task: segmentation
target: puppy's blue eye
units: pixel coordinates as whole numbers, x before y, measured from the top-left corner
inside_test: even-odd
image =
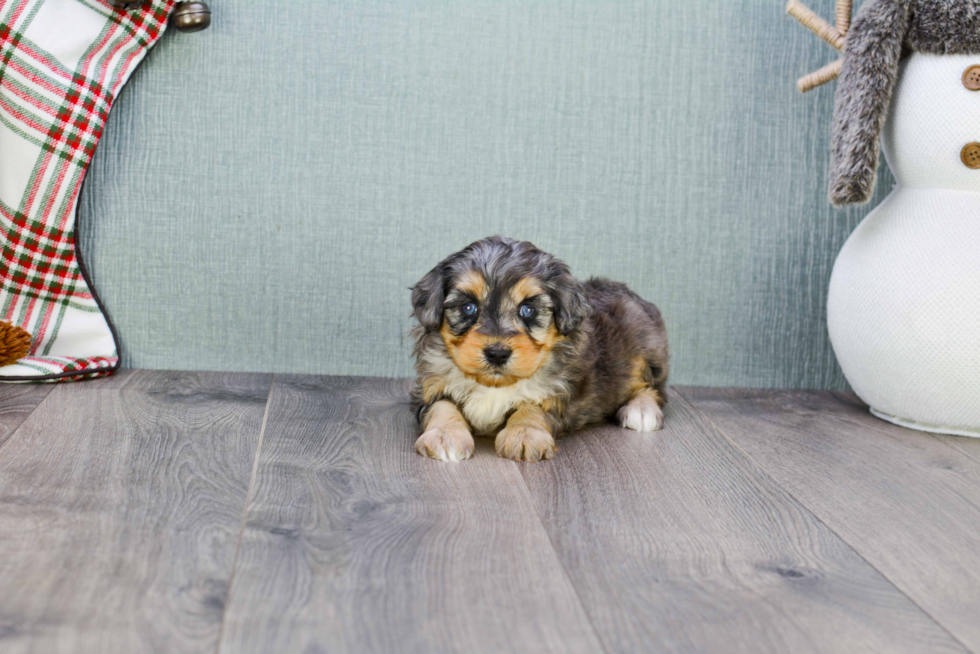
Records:
[[[528,319],[532,318],[536,315],[537,311],[535,307],[529,304],[525,304],[520,307],[519,311],[519,315],[523,318]]]
[[[461,308],[462,312],[467,316],[471,316],[475,315],[477,311],[477,307],[475,303],[470,302],[465,304]]]

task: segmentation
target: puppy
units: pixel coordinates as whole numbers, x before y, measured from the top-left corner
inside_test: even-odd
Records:
[[[474,449],[473,436],[494,436],[497,455],[518,461],[550,460],[557,450],[554,437],[615,415],[623,427],[639,431],[653,431],[662,428],[668,365],[667,336],[659,310],[619,283],[601,279],[578,282],[563,262],[529,243],[496,236],[475,242],[444,260],[412,287],[413,313],[419,324],[413,330],[418,380],[412,397],[422,431],[415,448],[421,455],[453,462],[471,457]]]

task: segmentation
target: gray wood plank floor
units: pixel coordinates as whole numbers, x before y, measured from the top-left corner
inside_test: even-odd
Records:
[[[776,480],[929,614],[974,652],[980,649],[980,464],[961,450],[973,444],[964,438],[940,437],[896,426],[873,417],[855,398],[827,392],[746,391],[730,389],[681,389],[681,393]]]
[[[46,397],[54,387],[53,385],[41,384],[37,385],[29,384],[8,384],[0,386],[0,449],[10,436]]]
[[[673,393],[664,431],[641,435],[603,424],[566,437],[554,461],[521,465],[495,457],[491,443],[479,439],[475,459],[453,465],[421,458],[412,449],[416,428],[402,380],[177,372],[126,371],[107,379],[51,386],[0,386],[0,652],[629,652],[980,652],[980,440],[927,435],[880,422],[849,394],[682,388]]]
[[[107,379],[53,386],[46,400],[19,427],[0,451],[0,650],[6,654],[68,652],[126,653],[143,652],[213,652],[216,647],[271,376],[194,373],[149,373],[125,371]]]
[[[407,403],[409,387],[406,381],[280,377],[273,387],[264,441],[225,620],[222,652],[595,652],[601,650],[582,607],[551,548],[514,464],[484,453],[463,465],[442,465],[413,453],[415,422]]]
[[[553,465],[521,467],[539,512],[608,652],[642,652],[649,643],[670,652],[916,652],[961,651],[961,647],[921,610],[765,474],[676,393],[667,409],[665,430],[645,435],[611,426],[598,427],[567,437]]]

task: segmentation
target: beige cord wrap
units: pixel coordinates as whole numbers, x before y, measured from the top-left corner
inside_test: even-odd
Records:
[[[842,66],[842,59],[839,59],[801,78],[797,82],[797,87],[799,91],[805,93],[812,89],[829,82],[838,77]]]
[[[842,35],[846,34],[850,27],[852,11],[852,0],[842,0],[837,3],[836,20],[836,30]]]
[[[850,27],[852,8],[852,0],[838,0],[836,7],[836,26],[830,25],[810,9],[797,0],[789,0],[786,6],[786,12],[826,42],[839,51],[843,51],[846,34]],[[809,91],[834,79],[839,75],[842,63],[842,58],[799,79],[797,83],[797,88],[804,93]]]
[[[786,12],[795,18],[806,27],[815,33],[821,38],[838,50],[842,50],[843,46],[844,37],[837,29],[826,22],[811,10],[796,0],[789,0],[786,7]]]

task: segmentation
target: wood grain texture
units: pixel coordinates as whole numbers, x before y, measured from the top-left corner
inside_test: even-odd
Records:
[[[974,651],[980,651],[980,510],[980,464],[949,444],[949,439],[892,425],[874,417],[852,397],[825,392],[756,391],[690,388],[680,392],[777,481],[953,635]]]
[[[963,651],[959,644],[759,469],[676,393],[668,406],[664,431],[644,434],[601,425],[559,441],[561,450],[553,462],[520,467],[539,514],[608,652],[662,651],[679,652],[918,652]]]
[[[933,437],[980,464],[980,438],[974,437],[955,436],[940,434],[932,434]],[[870,410],[868,405],[861,400],[851,391],[833,391],[832,395],[836,398],[845,403],[857,408],[863,412]]]
[[[55,384],[0,384],[0,449],[5,444],[14,432],[54,388]]]
[[[600,646],[536,516],[514,463],[494,457],[491,443],[480,441],[474,459],[459,464],[421,458],[412,448],[418,428],[408,405],[409,381],[341,378],[278,377],[272,391],[266,428],[226,615],[220,651],[227,654],[245,652],[399,652],[601,652]]]
[[[938,434],[934,436],[939,440],[973,460],[980,464],[980,438],[959,436],[941,435]]]
[[[5,654],[69,652],[215,652],[271,375],[123,371],[110,378],[55,386],[39,411],[34,412],[0,451],[0,589],[0,648]]]

